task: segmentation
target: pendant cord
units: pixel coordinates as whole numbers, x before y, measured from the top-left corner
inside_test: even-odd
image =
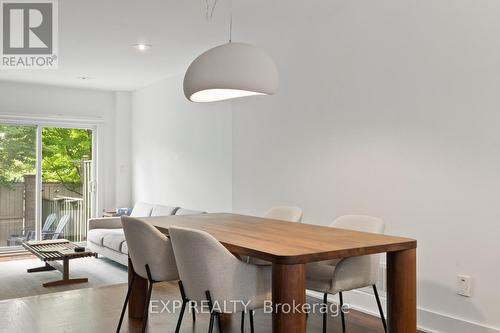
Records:
[[[215,9],[217,5],[218,1],[219,0],[214,0],[212,5],[209,0],[205,0],[206,9],[205,12],[205,17],[207,21],[212,21]],[[232,0],[228,0],[230,1],[230,12],[229,33],[229,43],[233,42],[232,41],[233,20],[233,4]]]
[[[229,43],[233,42],[232,41],[232,37],[233,19],[233,7],[232,0],[230,0],[230,18],[229,35]]]
[[[218,1],[219,0],[215,0],[211,5],[209,0],[205,0],[206,5],[206,9],[205,16],[207,21],[212,21],[215,9],[217,5]]]

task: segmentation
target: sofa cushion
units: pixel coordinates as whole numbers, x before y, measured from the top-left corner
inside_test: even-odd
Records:
[[[104,235],[113,230],[114,229],[91,229],[90,231],[89,229],[87,236],[87,240],[97,245],[102,246],[103,246],[103,241]]]
[[[123,230],[124,229],[113,229],[108,232],[109,233],[104,234],[103,241],[103,246],[118,252],[121,252],[122,243],[125,242],[125,236]]]
[[[142,202],[137,202],[134,207],[130,215],[130,216],[135,217],[149,217],[151,214],[154,205]]]
[[[200,214],[204,214],[207,212],[202,211],[192,210],[183,208],[179,208],[175,213],[175,215],[191,215]]]
[[[161,205],[154,205],[153,210],[152,208],[151,216],[166,216],[173,215],[177,209],[177,207]]]

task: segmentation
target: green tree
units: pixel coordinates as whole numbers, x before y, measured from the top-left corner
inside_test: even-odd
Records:
[[[42,177],[44,182],[59,182],[64,184],[70,190],[80,194],[76,189],[80,187],[81,183],[81,160],[88,159],[92,156],[91,146],[92,148],[91,139],[92,133],[90,130],[80,129],[58,128],[43,128],[42,133]]]
[[[34,174],[36,167],[36,128],[29,126],[22,126],[0,125],[0,184],[7,184],[22,181],[22,176],[28,174]]]
[[[56,182],[63,183],[68,189],[77,193],[81,183],[81,161],[92,157],[92,131],[83,129],[53,128],[43,128],[42,133],[42,178],[44,182]],[[7,184],[22,181],[22,176],[36,173],[36,128],[29,126],[0,125],[0,184]]]

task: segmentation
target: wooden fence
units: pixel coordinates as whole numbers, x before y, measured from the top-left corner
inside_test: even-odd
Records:
[[[24,215],[24,198],[25,188],[24,183],[15,183],[9,186],[0,186],[0,246],[7,246],[7,239],[10,235],[17,234],[23,229]]]
[[[50,213],[56,213],[57,219],[53,226],[54,229],[61,216],[68,214],[71,218],[61,237],[77,242],[86,240],[88,225],[88,220],[91,216],[92,208],[92,185],[89,181],[93,179],[92,170],[92,160],[82,161],[82,184],[66,184],[47,182],[42,183],[42,225]],[[23,229],[35,230],[35,175],[28,175],[24,177],[24,182],[14,183],[8,186],[0,186],[0,246],[6,246],[9,236],[21,233]],[[77,192],[82,193],[80,196]]]

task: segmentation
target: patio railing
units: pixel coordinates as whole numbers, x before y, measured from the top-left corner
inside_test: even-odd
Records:
[[[83,198],[65,197],[58,197],[51,199],[43,199],[43,209],[42,218],[44,222],[49,214],[56,213],[57,218],[51,229],[55,229],[60,218],[65,215],[70,215],[70,220],[60,237],[76,242],[85,241],[87,236],[87,229],[88,219],[90,216],[90,211],[85,207]]]

